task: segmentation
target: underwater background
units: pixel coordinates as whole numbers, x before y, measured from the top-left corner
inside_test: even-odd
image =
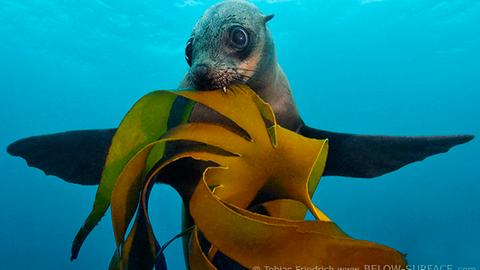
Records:
[[[335,177],[322,178],[313,201],[335,222],[352,237],[386,244],[406,254],[410,264],[449,264],[455,267],[480,267],[480,157],[480,0],[429,1],[425,0],[267,0],[255,2],[265,14],[275,13],[275,18],[268,23],[276,44],[278,59],[289,79],[301,114],[308,125],[325,130],[364,134],[417,135],[475,134],[478,138],[469,143],[456,147],[446,154],[435,156],[375,179],[359,179]],[[151,90],[176,88],[188,67],[184,59],[184,46],[196,21],[214,1],[162,1],[86,0],[82,1],[36,0],[24,1],[0,0],[0,209],[0,269],[106,269],[115,248],[110,218],[108,214],[86,241],[76,262],[69,262],[71,241],[92,207],[96,187],[74,185],[52,176],[45,176],[40,170],[27,167],[24,160],[9,156],[5,150],[8,144],[23,137],[70,130],[115,127],[135,101]],[[150,212],[159,241],[163,243],[181,230],[181,204],[179,196],[168,186],[157,186],[152,194]],[[165,251],[170,269],[184,269],[181,241],[177,241]]]

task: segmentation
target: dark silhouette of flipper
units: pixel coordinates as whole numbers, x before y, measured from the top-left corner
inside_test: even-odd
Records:
[[[324,175],[330,175],[369,178],[376,177],[396,170],[410,163],[423,160],[429,156],[445,152],[455,145],[465,143],[474,138],[470,135],[421,137],[372,136],[337,133],[319,130],[304,126],[298,132],[307,137],[322,139],[329,139],[329,152]],[[12,155],[24,158],[30,166],[41,169],[48,175],[55,175],[69,182],[86,185],[95,185],[99,183],[103,166],[115,129],[106,129],[104,130],[92,130],[74,131],[26,138],[15,142],[8,147],[8,152]]]
[[[350,177],[371,178],[379,176],[396,170],[410,163],[423,160],[432,155],[446,152],[452,147],[456,145],[466,143],[475,137],[471,135],[439,136],[422,136],[418,137],[400,136],[384,136],[358,135],[332,132],[315,129],[304,125],[298,132],[306,137],[329,140],[329,151],[324,175],[346,176]]]
[[[102,130],[88,130],[72,131],[47,135],[30,137],[19,140],[8,146],[7,151],[12,155],[24,158],[30,166],[38,168],[45,172],[45,174],[57,176],[69,182],[85,185],[96,185],[99,183],[106,156],[116,129],[104,129]]]

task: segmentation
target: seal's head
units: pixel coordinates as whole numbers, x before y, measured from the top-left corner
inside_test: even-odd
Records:
[[[274,15],[264,16],[256,6],[245,1],[231,0],[214,5],[206,11],[193,30],[192,34],[186,45],[185,56],[190,67],[187,77],[193,87],[197,89],[222,89],[235,82],[246,83],[251,81],[270,65],[274,64],[273,42],[265,25]]]

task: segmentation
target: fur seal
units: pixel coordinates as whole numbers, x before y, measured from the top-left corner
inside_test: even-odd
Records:
[[[367,178],[376,177],[395,170],[410,163],[422,160],[429,156],[445,152],[455,145],[465,143],[474,138],[470,135],[423,137],[368,136],[330,132],[308,127],[301,118],[296,107],[288,81],[277,61],[273,39],[266,25],[273,15],[264,15],[252,4],[245,1],[233,0],[217,4],[208,9],[197,23],[185,48],[185,57],[190,68],[179,87],[202,90],[213,89],[224,89],[232,83],[245,83],[253,89],[266,101],[272,105],[280,125],[307,137],[330,140],[329,152],[324,175],[331,175]],[[99,183],[103,166],[115,129],[93,130],[73,131],[25,138],[11,144],[6,150],[12,155],[24,158],[30,166],[39,168],[47,174],[57,176],[69,182],[85,185],[94,185]],[[200,105],[195,105],[190,121],[206,121],[219,122],[223,121],[219,115]],[[189,174],[185,169],[180,168],[177,172]],[[238,266],[230,265],[222,269],[233,269]],[[224,264],[229,264],[227,259]]]
[[[231,0],[214,5],[206,11],[195,27],[185,49],[185,58],[190,67],[179,87],[196,89],[223,88],[234,82],[244,82],[257,92],[260,96],[272,105],[281,125],[310,138],[329,139],[329,155],[324,175],[333,175],[366,178],[376,177],[395,170],[410,163],[422,160],[429,156],[445,152],[454,146],[470,141],[474,136],[470,135],[409,137],[360,135],[330,132],[312,128],[304,124],[300,117],[292,96],[288,81],[276,59],[274,44],[266,24],[274,15],[263,16],[254,5],[245,1]],[[98,184],[106,154],[116,129],[72,131],[24,138],[9,145],[7,151],[12,155],[24,158],[29,165],[43,170],[47,175],[55,175],[69,182],[86,185]],[[195,109],[192,119],[213,118],[210,114],[200,107]]]
[[[296,106],[294,102],[288,81],[282,69],[277,61],[274,44],[271,33],[266,26],[267,22],[272,19],[274,15],[263,15],[257,7],[245,1],[232,0],[215,4],[207,10],[195,26],[185,48],[185,57],[190,67],[189,71],[180,85],[181,88],[200,89],[224,89],[232,83],[245,83],[271,105],[275,112],[277,119],[282,126],[292,130],[298,130],[301,120]],[[200,113],[194,111],[193,118],[197,119]]]

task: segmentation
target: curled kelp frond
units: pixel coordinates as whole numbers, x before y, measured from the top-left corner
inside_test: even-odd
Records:
[[[157,261],[159,269],[165,268],[165,260],[155,237],[148,216],[148,199],[155,182],[167,183],[178,191],[187,204],[194,222],[193,232],[190,237],[189,262],[190,269],[217,269],[210,259],[219,251],[245,267],[274,265],[289,266],[361,266],[366,264],[387,265],[405,265],[403,255],[390,248],[366,241],[354,240],[341,231],[326,215],[313,204],[311,198],[325,167],[328,149],[328,141],[310,139],[278,126],[272,108],[246,86],[232,86],[226,95],[221,91],[181,91],[177,92],[159,91],[145,96],[131,109],[122,122],[112,144],[97,195],[94,209],[84,225],[74,245],[77,251],[83,240],[111,204],[112,219],[117,248],[110,265],[110,269],[151,269]],[[199,103],[217,112],[230,120],[249,136],[243,136],[220,124],[208,123],[186,123],[193,103]],[[198,169],[197,181],[187,181],[178,174],[163,174],[172,166],[186,159],[212,164]],[[172,141],[195,142],[197,146],[178,153],[164,154],[165,145]],[[184,108],[180,117],[172,117],[171,111],[177,100],[186,100]],[[198,238],[199,231],[211,245],[208,255],[202,251]],[[270,216],[261,215],[250,211],[255,206],[262,206]],[[317,220],[311,221],[302,220],[308,209]],[[127,235],[127,229],[133,219],[133,226]],[[180,119],[173,124],[171,118]]]

